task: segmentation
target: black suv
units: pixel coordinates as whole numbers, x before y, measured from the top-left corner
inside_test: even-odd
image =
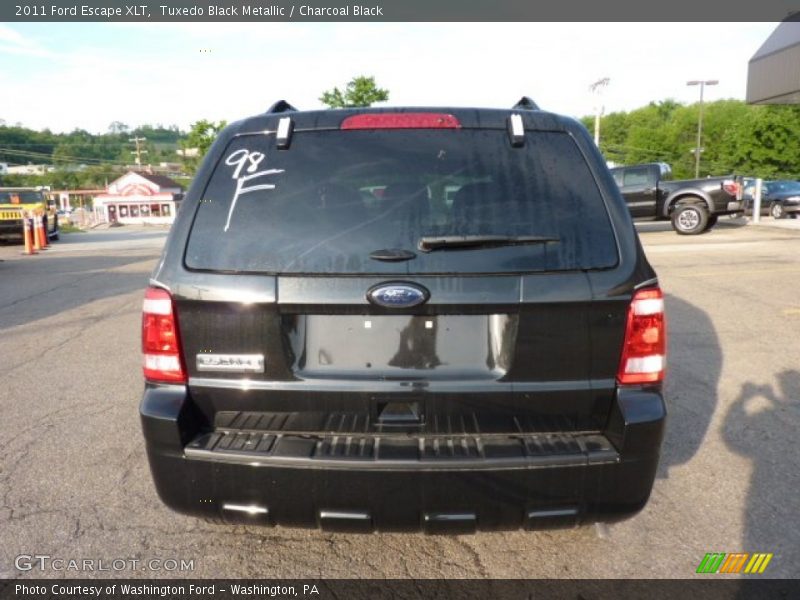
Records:
[[[431,533],[562,526],[626,518],[644,507],[654,482],[665,418],[662,390],[665,355],[663,298],[617,186],[582,124],[541,110],[525,98],[511,110],[448,108],[396,108],[298,111],[281,101],[265,113],[228,125],[208,153],[176,219],[144,300],[143,335],[145,389],[140,411],[152,474],[161,500],[180,512],[226,520],[349,531],[422,530]]]

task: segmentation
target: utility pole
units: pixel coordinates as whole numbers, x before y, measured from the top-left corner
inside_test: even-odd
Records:
[[[146,154],[148,150],[144,150],[140,148],[140,142],[146,141],[146,137],[140,137],[136,136],[136,137],[129,139],[129,141],[135,143],[136,149],[137,150],[130,152],[136,156],[135,161],[137,167],[141,167],[141,154]]]
[[[717,80],[692,80],[687,82],[686,86],[691,86],[700,85],[699,115],[695,153],[695,179],[699,178],[700,157],[701,151],[702,129],[704,102],[704,88],[706,85],[711,86],[716,85],[720,82]]]
[[[603,88],[609,84],[610,78],[606,77],[596,81],[589,86],[590,91],[595,95],[595,116],[594,137],[594,141],[599,149],[600,131],[600,118],[604,109],[600,98]]]

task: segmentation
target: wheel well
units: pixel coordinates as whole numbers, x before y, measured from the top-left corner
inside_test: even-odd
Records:
[[[670,215],[674,211],[677,206],[687,204],[701,204],[711,212],[708,201],[702,197],[695,194],[689,193],[677,196],[668,203],[667,215]]]

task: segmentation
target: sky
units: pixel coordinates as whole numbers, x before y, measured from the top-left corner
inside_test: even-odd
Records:
[[[511,107],[523,94],[531,97],[544,109],[576,117],[595,113],[595,100],[588,85],[604,77],[611,79],[601,98],[605,113],[631,109],[670,97],[687,104],[698,100],[699,88],[685,86],[692,79],[719,79],[719,85],[706,89],[706,99],[745,98],[747,62],[778,24],[774,23],[351,23],[94,23],[0,24],[0,119],[6,123],[61,132],[78,128],[101,134],[116,120],[133,127],[144,124],[179,125],[183,130],[201,118],[232,121],[263,111],[280,98],[301,109],[321,108],[320,95],[334,86],[342,87],[355,75],[369,75],[390,92],[389,105]]]

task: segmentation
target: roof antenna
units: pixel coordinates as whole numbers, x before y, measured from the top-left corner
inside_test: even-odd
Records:
[[[267,114],[274,114],[294,111],[298,110],[293,106],[284,100],[279,100],[267,109]]]
[[[518,110],[540,110],[539,106],[528,96],[523,96],[511,109]]]

